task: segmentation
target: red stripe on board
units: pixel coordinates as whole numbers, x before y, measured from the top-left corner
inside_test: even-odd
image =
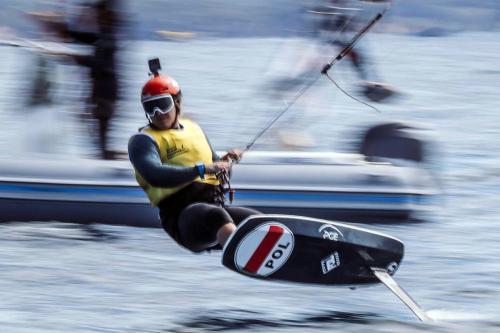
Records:
[[[282,227],[271,225],[266,235],[261,242],[245,266],[244,270],[251,273],[256,273],[274,246],[282,235],[284,231]]]

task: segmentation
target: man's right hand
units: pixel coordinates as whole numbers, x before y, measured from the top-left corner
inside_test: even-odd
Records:
[[[211,164],[205,165],[205,173],[210,174],[216,174],[221,171],[229,172],[230,163],[226,161],[218,161]]]

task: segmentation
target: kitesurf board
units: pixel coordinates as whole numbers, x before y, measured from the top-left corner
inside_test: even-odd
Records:
[[[380,282],[370,267],[379,267],[393,275],[403,258],[404,246],[400,240],[383,234],[345,224],[304,217],[281,215],[254,215],[242,222],[224,247],[222,261],[223,265],[236,272],[255,278],[313,284],[330,285],[354,285]],[[369,263],[366,259],[366,254],[371,258]]]
[[[227,242],[223,250],[222,262],[227,268],[247,276],[261,279],[325,285],[351,285],[375,283],[381,282],[388,288],[422,321],[430,321],[424,310],[402,289],[392,277],[398,268],[404,253],[404,245],[400,240],[377,232],[340,223],[304,217],[285,215],[253,215],[242,222]]]

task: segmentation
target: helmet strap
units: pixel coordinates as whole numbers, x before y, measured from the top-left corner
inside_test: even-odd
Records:
[[[174,123],[174,127],[177,128],[181,127],[180,126],[180,109],[177,109],[177,106],[176,108],[176,115]]]
[[[180,101],[175,98],[174,99],[175,111],[176,113],[175,124],[178,128],[180,126],[180,122],[181,108]]]

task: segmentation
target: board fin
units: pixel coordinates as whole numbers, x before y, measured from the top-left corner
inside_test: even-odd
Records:
[[[387,273],[386,269],[377,267],[370,267],[375,276],[404,303],[420,320],[424,322],[429,322],[433,320],[429,317],[428,317],[424,310],[411,298],[407,292],[403,290],[395,280]]]
[[[398,267],[395,265],[387,268],[372,266],[374,262],[373,258],[364,250],[361,250],[357,252],[363,259],[369,265],[370,269],[377,279],[382,283],[402,301],[422,322],[431,322],[432,320],[418,304],[411,298],[407,292],[402,289],[396,281],[392,278],[391,274],[394,274]]]

